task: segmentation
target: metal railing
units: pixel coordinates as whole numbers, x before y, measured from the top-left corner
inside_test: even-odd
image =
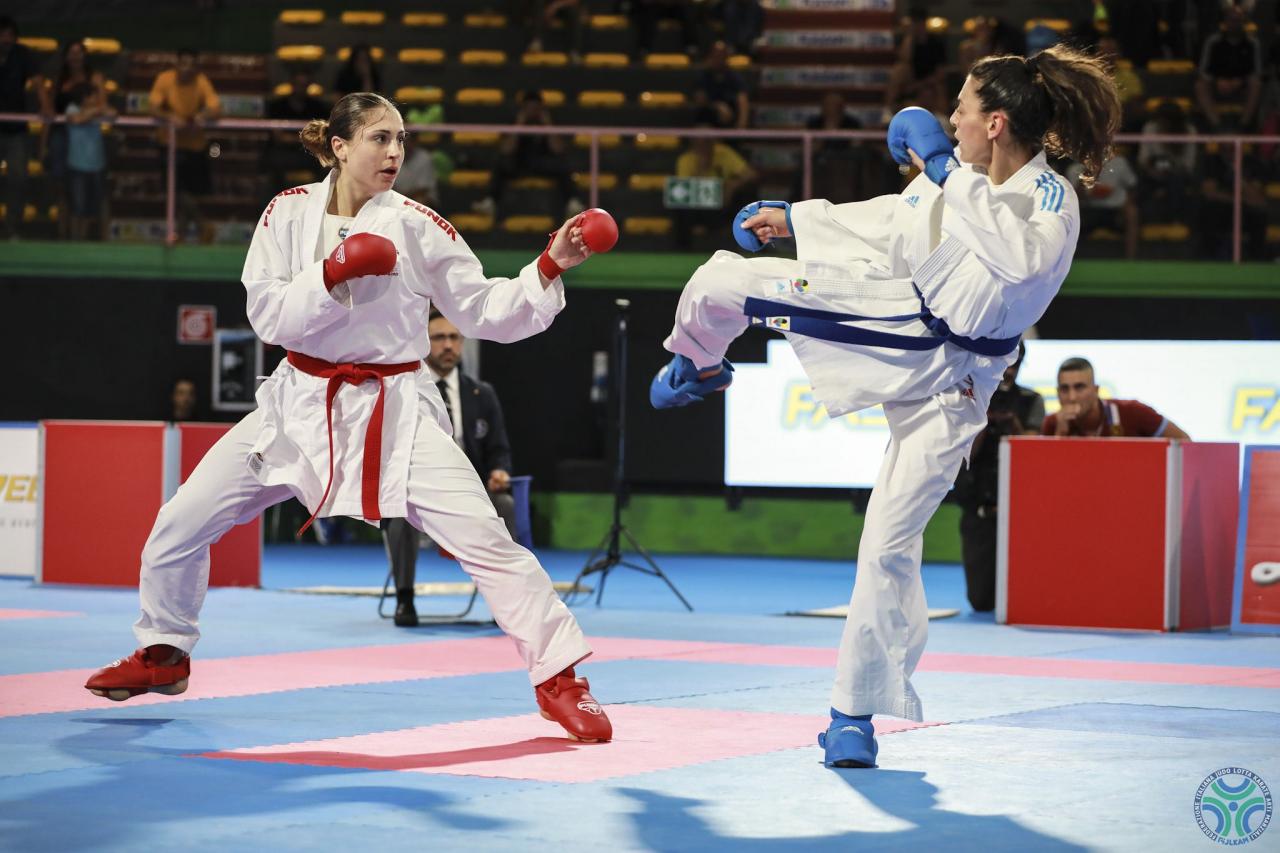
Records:
[[[610,136],[635,137],[649,136],[710,137],[714,138],[800,142],[802,150],[802,197],[813,198],[813,167],[815,142],[828,140],[884,142],[885,130],[775,130],[629,126],[614,127],[563,125],[546,126],[438,123],[405,125],[408,132],[465,133],[494,133],[514,135],[588,137],[590,207],[599,206],[600,138]],[[1233,180],[1232,256],[1234,264],[1242,261],[1243,187],[1244,149],[1246,145],[1280,144],[1280,135],[1135,134],[1117,134],[1117,144],[1136,144],[1144,142],[1232,146]],[[166,234],[176,235],[176,157],[178,124],[150,117],[124,116],[107,122],[116,126],[163,128],[167,130],[166,209]],[[205,130],[297,131],[304,125],[302,121],[224,118],[199,124]],[[33,113],[0,113],[0,122],[31,122],[64,123],[64,116],[49,117]]]

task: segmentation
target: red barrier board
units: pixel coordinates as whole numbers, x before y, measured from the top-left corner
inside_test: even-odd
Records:
[[[1166,485],[1168,440],[1021,438],[1007,443],[1011,453],[1006,622],[1017,624],[1160,630],[1164,625]]]
[[[1206,629],[1230,625],[1239,506],[1239,444],[1184,442],[1179,446],[1182,470],[1179,550],[1178,618],[1177,627],[1181,630]]]
[[[1232,621],[1233,630],[1263,633],[1280,633],[1280,447],[1252,446],[1246,448],[1242,509],[1235,581],[1235,616]]]
[[[210,586],[259,586],[262,549],[262,523],[260,517],[248,523],[234,527],[210,548]],[[212,423],[184,423],[178,425],[181,442],[179,467],[180,481],[184,482],[211,447],[231,428],[232,424]]]
[[[40,424],[41,492],[41,534],[37,580],[44,583],[94,584],[137,586],[140,554],[163,500],[165,426],[162,422],[44,421]]]
[[[225,424],[184,424],[175,427],[159,422],[47,421],[41,423],[40,461],[42,477],[38,582],[137,587],[141,552],[167,493],[190,474],[211,446],[231,427]],[[210,586],[258,586],[261,576],[261,520],[234,528],[211,548]]]

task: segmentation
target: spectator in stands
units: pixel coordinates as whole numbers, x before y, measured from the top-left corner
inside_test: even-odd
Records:
[[[1073,357],[1063,362],[1058,369],[1058,390],[1059,412],[1046,416],[1041,427],[1041,435],[1063,437],[1160,437],[1178,439],[1190,439],[1182,429],[1152,408],[1136,400],[1100,399],[1092,363],[1081,357]]]
[[[18,43],[18,28],[16,22],[8,16],[0,16],[0,112],[27,113],[27,83],[33,78],[39,78],[38,64],[27,47]],[[6,212],[0,228],[0,236],[9,239],[16,239],[23,212],[28,165],[27,122],[0,122],[0,156],[7,164],[4,199]]]
[[[1104,164],[1100,173],[1091,187],[1082,182],[1084,167],[1079,163],[1072,163],[1067,170],[1067,178],[1075,185],[1081,209],[1081,235],[1085,235],[1096,228],[1103,227],[1118,231],[1124,235],[1125,258],[1133,260],[1137,257],[1139,233],[1139,213],[1135,191],[1139,181],[1131,164],[1123,154],[1118,153]]]
[[[944,40],[928,31],[928,15],[925,9],[917,6],[912,8],[904,22],[904,29],[898,51],[897,60],[891,70],[885,92],[884,119],[885,124],[902,103],[909,102],[946,115],[949,111],[945,85],[946,46]],[[950,128],[949,122],[942,121],[944,128]]]
[[[453,437],[483,481],[495,510],[514,540],[516,535],[515,504],[510,488],[511,452],[501,405],[494,389],[489,383],[472,379],[459,369],[464,339],[457,327],[433,308],[428,327],[430,350],[425,360],[430,379],[437,385],[452,423]],[[385,519],[382,526],[396,587],[397,603],[394,621],[397,626],[412,627],[419,624],[413,598],[419,534],[404,518]]]
[[[149,100],[151,113],[167,125],[176,126],[176,167],[178,232],[167,237],[170,242],[177,242],[191,224],[199,225],[200,216],[197,198],[209,194],[212,188],[204,124],[217,118],[221,109],[220,102],[211,82],[197,67],[197,53],[190,48],[177,51],[175,67],[159,72],[152,86]],[[168,126],[162,126],[156,135],[161,148],[160,161],[162,172],[167,169]]]
[[[1098,39],[1096,53],[1105,60],[1115,82],[1120,99],[1124,116],[1121,127],[1131,131],[1141,119],[1144,108],[1143,100],[1144,88],[1141,76],[1132,68],[1133,63],[1122,63],[1119,45],[1115,38],[1105,34]]]
[[[750,118],[750,107],[746,81],[738,73],[729,67],[729,47],[724,41],[716,41],[708,53],[705,68],[700,76],[695,90],[694,101],[696,109],[695,121],[705,121],[716,127],[727,128],[747,128]]]
[[[973,34],[959,43],[957,50],[958,63],[962,71],[966,72],[976,61],[987,56],[1014,54],[1021,55],[1025,49],[1025,43],[1016,30],[997,17],[983,15],[975,18]]]
[[[1188,190],[1195,170],[1197,146],[1191,143],[1163,142],[1144,142],[1140,146],[1137,159],[1139,171],[1141,193],[1144,200],[1156,202],[1161,210],[1167,211],[1176,216],[1185,215],[1190,200]],[[1182,108],[1176,100],[1166,99],[1158,105],[1152,118],[1142,126],[1143,135],[1164,135],[1193,134],[1195,130]]]
[[[380,93],[382,80],[380,71],[373,55],[372,49],[366,44],[359,44],[352,47],[346,64],[341,68],[335,80],[334,91],[338,97],[355,92],[371,92]]]
[[[109,103],[101,75],[97,74],[94,82],[83,82],[69,91],[64,112],[67,120],[66,173],[70,212],[70,237],[74,240],[98,239],[105,240],[108,222],[105,187],[106,153],[101,124],[116,118],[116,112]]]
[[[315,159],[299,144],[298,133],[295,129],[272,131],[266,153],[268,166],[273,175],[273,186],[284,186],[310,182],[318,179]],[[288,93],[272,98],[267,106],[267,115],[269,119],[298,121],[303,123],[318,115],[322,115],[330,108],[324,101],[312,94],[313,81],[309,70],[297,66],[291,71]],[[290,180],[286,175],[305,171],[310,177],[296,176],[298,180]]]
[[[1159,36],[1157,24],[1156,0],[1110,0],[1105,4],[1111,31],[1125,57],[1130,59],[1136,68],[1145,68],[1149,60],[1156,55]]]
[[[404,139],[404,159],[397,180],[398,192],[427,206],[436,206],[438,202],[438,179],[434,154],[421,145],[421,137],[408,132]]]
[[[1246,32],[1247,15],[1240,7],[1232,6],[1224,12],[1222,31],[1211,35],[1204,44],[1195,91],[1198,104],[1213,131],[1243,130],[1253,127],[1262,87],[1262,51],[1256,38]]]
[[[722,206],[718,209],[676,210],[676,245],[682,249],[689,248],[694,237],[706,234],[709,228],[719,228],[723,223],[723,209],[734,210],[756,198],[757,174],[744,158],[727,143],[709,136],[692,137],[689,148],[676,159],[676,177],[717,178],[722,184]],[[707,122],[699,122],[696,127],[706,129],[711,128]]]
[[[882,164],[878,155],[880,146],[875,146],[874,153],[864,145],[858,145],[847,139],[826,138],[814,140],[812,175],[822,175],[826,198],[834,203],[846,203],[866,198],[867,170],[872,167],[894,175],[893,167]],[[847,111],[843,93],[832,90],[823,96],[818,114],[811,117],[806,123],[807,129],[828,131],[861,129],[861,122]],[[790,197],[805,197],[802,171],[797,169]]]
[[[519,134],[505,137],[501,144],[501,156],[493,171],[489,195],[473,206],[477,212],[493,215],[502,203],[507,184],[517,177],[540,176],[552,179],[555,184],[553,219],[563,211],[567,218],[583,210],[583,204],[575,197],[572,176],[569,165],[565,158],[566,143],[562,136]],[[515,124],[548,127],[553,124],[540,90],[532,89],[521,93]]]
[[[700,52],[700,33],[703,21],[703,4],[688,0],[634,0],[630,11],[636,24],[638,53],[641,60],[653,51],[653,45],[659,21],[665,18],[675,19],[681,23],[684,50],[691,57],[696,57]]]
[[[174,383],[170,396],[169,414],[167,420],[174,422],[192,421],[197,419],[198,397],[196,384],[192,379],[185,377],[180,377]]]
[[[534,36],[526,49],[530,52],[538,52],[543,50],[546,42],[546,32],[559,17],[568,33],[567,51],[571,62],[576,64],[581,61],[585,40],[585,32],[589,14],[587,4],[581,0],[524,0],[519,4],[524,7],[524,15]]]
[[[721,0],[719,12],[723,25],[724,39],[734,53],[754,56],[756,43],[763,31],[764,23],[764,11],[760,0]]]
[[[57,72],[51,84],[39,88],[40,111],[45,120],[41,128],[37,159],[41,161],[58,197],[59,208],[65,213],[70,206],[71,181],[68,172],[68,149],[71,125],[68,109],[74,99],[78,101],[83,98],[84,90],[93,89],[105,107],[106,103],[105,81],[101,73],[92,71],[87,63],[85,46],[82,40],[70,39],[64,44]],[[70,232],[70,217],[64,215],[59,221],[59,236],[66,237]],[[82,143],[91,141],[87,132],[79,135]],[[54,121],[58,117],[65,117],[66,123]],[[79,189],[86,189],[85,181],[81,181]],[[81,154],[82,165],[85,151],[82,146]],[[92,170],[100,172],[105,166]]]
[[[1232,146],[1211,144],[1206,147],[1199,173],[1201,177],[1198,211],[1199,257],[1206,260],[1231,260],[1233,256],[1234,186],[1235,181]],[[1264,165],[1253,154],[1245,154],[1242,162],[1244,174],[1241,196],[1242,257],[1252,260],[1267,260],[1269,252],[1266,240],[1267,222],[1267,201],[1264,182]]]
[[[976,612],[989,612],[995,607],[999,448],[1001,439],[1006,436],[1039,435],[1045,412],[1043,396],[1015,382],[1025,354],[1025,345],[1020,343],[1016,361],[1005,369],[1003,377],[988,406],[986,429],[975,438],[970,453],[968,465],[960,469],[952,495],[963,511],[960,528],[968,600]]]

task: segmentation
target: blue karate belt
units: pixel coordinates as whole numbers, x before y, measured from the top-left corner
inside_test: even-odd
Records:
[[[946,322],[929,311],[921,295],[921,310],[915,313],[882,317],[876,317],[822,310],[755,297],[747,297],[743,313],[754,321],[775,329],[814,338],[848,344],[919,351],[926,351],[951,343],[970,352],[989,357],[1004,356],[1016,350],[1021,336],[1006,338],[970,338],[953,333]],[[916,337],[885,332],[844,324],[852,321],[907,321],[919,319],[933,332],[933,337]]]

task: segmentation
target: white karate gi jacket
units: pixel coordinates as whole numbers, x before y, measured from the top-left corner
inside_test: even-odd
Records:
[[[250,323],[263,341],[334,363],[404,363],[422,360],[429,352],[428,319],[432,303],[466,336],[502,342],[518,341],[546,329],[566,303],[560,278],[544,289],[534,259],[514,278],[488,278],[463,238],[442,216],[394,191],[381,192],[360,208],[349,233],[370,232],[393,241],[399,258],[391,275],[358,277],[327,292],[317,251],[323,217],[336,172],[323,181],[283,192],[270,201],[256,228],[243,271]],[[263,486],[288,485],[314,513],[328,483],[329,450],[325,398],[328,380],[307,375],[283,360],[256,392],[262,426],[247,462]],[[453,429],[434,384],[422,370],[386,377],[379,502],[382,517],[406,516],[410,453],[419,418],[430,413],[449,434]],[[319,516],[361,516],[361,473],[365,430],[379,391],[377,382],[341,385],[333,406],[334,478],[331,493]]]
[[[820,199],[794,203],[790,212],[805,291],[773,294],[763,289],[768,298],[825,309],[878,316],[904,315],[920,309],[913,282],[931,312],[946,321],[954,333],[968,337],[1008,338],[1021,334],[1041,317],[1068,274],[1079,234],[1079,205],[1071,185],[1049,167],[1042,151],[1002,184],[996,185],[970,166],[961,166],[940,188],[922,173],[900,193],[837,206]],[[817,394],[833,417],[881,403],[926,398],[969,378],[984,409],[1002,371],[1014,356],[984,357],[949,344],[926,352],[842,344],[788,334]],[[933,335],[920,321],[857,323],[866,327],[911,336]]]

